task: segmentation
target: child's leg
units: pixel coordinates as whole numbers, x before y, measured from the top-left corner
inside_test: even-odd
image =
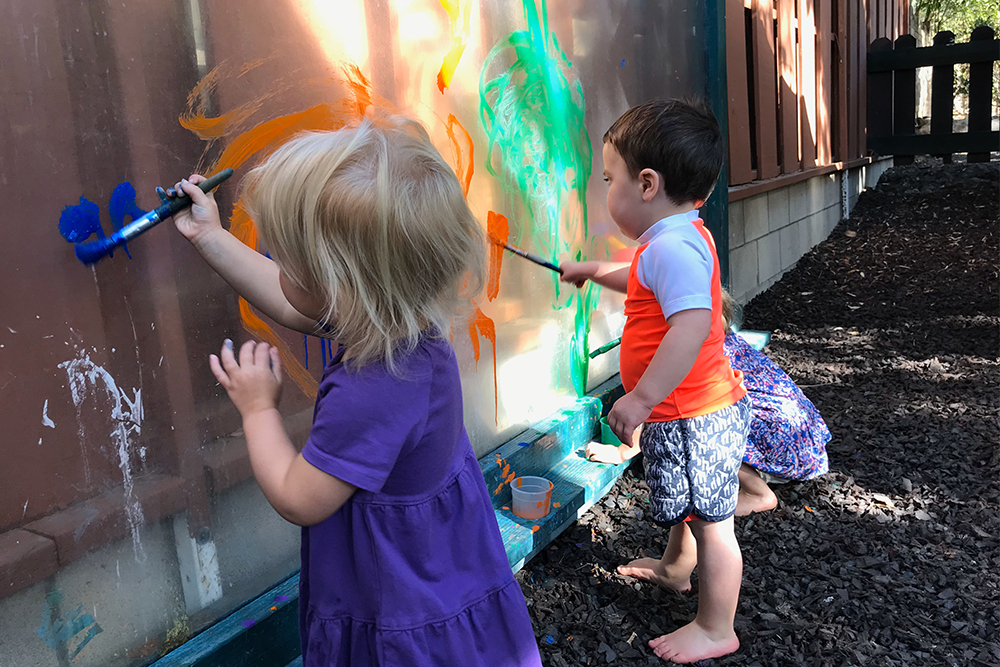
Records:
[[[697,544],[688,523],[684,522],[671,527],[667,546],[661,559],[642,558],[631,561],[628,565],[617,567],[618,572],[624,576],[631,576],[681,593],[691,590],[690,576],[697,563]]]
[[[761,512],[773,509],[777,506],[777,497],[753,467],[743,462],[738,472],[739,486],[738,498],[735,512],[735,516],[746,516],[754,512]]]
[[[696,521],[689,525],[697,545],[699,576],[699,603],[696,618],[689,624],[673,632],[650,641],[649,645],[658,657],[678,663],[689,663],[732,653],[740,647],[733,627],[742,577],[742,557],[734,532],[733,518],[718,522]]]

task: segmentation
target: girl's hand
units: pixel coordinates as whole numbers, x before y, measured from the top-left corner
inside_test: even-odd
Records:
[[[582,288],[586,281],[593,278],[595,270],[594,262],[584,262],[566,261],[559,266],[562,270],[561,281],[574,284],[578,288]]]
[[[223,229],[221,223],[218,207],[213,193],[204,193],[197,185],[207,179],[203,176],[198,174],[192,174],[189,179],[184,179],[178,182],[168,193],[168,199],[185,194],[191,197],[193,204],[189,207],[176,213],[173,217],[174,223],[179,232],[192,243],[197,245],[200,240],[209,234]]]
[[[618,446],[595,442],[591,442],[586,446],[585,455],[589,461],[616,465],[624,462],[624,457]]]
[[[655,405],[649,406],[643,403],[634,392],[628,392],[615,403],[608,416],[608,422],[617,437],[624,443],[633,443],[633,435],[635,431],[650,415]]]
[[[232,341],[227,339],[219,356],[210,355],[210,367],[217,380],[226,390],[233,403],[244,419],[251,414],[276,408],[280,398],[282,380],[280,360],[277,349],[266,344],[247,341],[241,348],[238,362],[233,350]]]

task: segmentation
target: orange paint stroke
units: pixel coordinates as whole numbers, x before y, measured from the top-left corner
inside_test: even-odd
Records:
[[[474,144],[469,133],[453,114],[449,114],[446,126],[447,134],[455,150],[456,160],[455,172],[463,188],[463,193],[467,198],[474,170]],[[468,153],[468,159],[465,158],[465,154],[456,134],[455,127],[460,131]]]
[[[469,331],[474,353],[474,357],[478,367],[478,362],[480,355],[479,335],[485,336],[491,341],[493,348],[493,360],[495,403],[495,421],[498,421],[498,395],[497,372],[497,357],[496,334],[495,324],[493,320],[484,314],[482,310],[476,305],[474,317],[469,320]]]
[[[531,532],[534,533],[539,531],[540,530],[540,526],[539,525],[535,525],[531,528]]]
[[[494,300],[498,294],[504,249],[504,245],[509,241],[509,224],[507,218],[503,215],[489,210],[487,220],[487,233],[491,242],[489,257],[489,266],[487,290],[487,297],[489,301]]]
[[[457,67],[466,47],[470,33],[471,0],[440,0],[442,6],[448,14],[451,28],[452,47],[443,59],[441,67],[437,76],[437,85],[439,92],[444,93],[445,88],[449,87]]]
[[[289,346],[274,333],[271,329],[253,310],[248,302],[240,296],[239,308],[244,328],[251,334],[265,341],[279,350],[284,372],[307,396],[315,397],[318,391],[318,382],[295,356]],[[242,200],[236,204],[232,215],[230,232],[244,244],[257,250],[258,233],[251,219],[243,207]]]

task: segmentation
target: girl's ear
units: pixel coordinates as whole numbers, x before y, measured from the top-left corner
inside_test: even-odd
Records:
[[[640,184],[642,197],[644,201],[648,202],[653,200],[662,190],[662,177],[658,172],[652,169],[646,168],[639,173],[638,180]]]

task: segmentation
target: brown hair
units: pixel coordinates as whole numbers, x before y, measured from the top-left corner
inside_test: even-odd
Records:
[[[610,143],[623,159],[632,177],[636,178],[643,169],[653,169],[661,175],[665,192],[668,198],[677,205],[707,199],[714,188],[725,158],[726,144],[715,116],[709,106],[702,100],[654,100],[628,109],[606,132],[603,139],[605,143]]]

